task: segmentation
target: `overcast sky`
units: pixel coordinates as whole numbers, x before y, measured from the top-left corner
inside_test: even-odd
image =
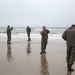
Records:
[[[73,24],[75,24],[75,0],[0,0],[0,27],[4,27],[2,26],[6,27],[9,23],[11,26],[18,27],[26,27],[28,25],[32,27],[40,27],[44,25],[48,27],[68,27],[72,25]]]

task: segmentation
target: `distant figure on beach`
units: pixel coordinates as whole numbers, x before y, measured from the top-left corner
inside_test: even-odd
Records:
[[[11,32],[13,29],[14,28],[9,26],[11,25],[8,25],[7,28],[7,44],[11,44]]]
[[[31,41],[30,35],[31,31],[31,29],[28,25],[26,31],[27,32],[28,40],[26,41]]]
[[[74,64],[75,58],[75,25],[73,24],[72,26],[65,30],[62,36],[62,38],[66,41],[67,45],[67,65],[68,71],[74,71],[74,69],[72,69],[72,65]]]
[[[45,28],[47,27],[43,26],[43,30],[41,32],[41,37],[42,35],[41,42],[41,50],[40,54],[45,53],[47,52],[45,52],[46,48],[48,39],[48,34],[50,31]]]

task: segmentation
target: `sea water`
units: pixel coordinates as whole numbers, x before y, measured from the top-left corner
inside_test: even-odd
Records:
[[[61,37],[63,33],[67,28],[63,27],[52,27],[54,28],[50,27],[48,27],[46,28],[50,31],[49,36],[49,38],[61,38]],[[12,31],[12,37],[15,38],[17,37],[22,38],[27,38],[26,27],[14,27]],[[40,38],[41,38],[40,32],[42,31],[42,27],[31,27],[31,38],[37,38],[35,39]],[[0,36],[2,37],[6,37],[6,27],[0,27]]]

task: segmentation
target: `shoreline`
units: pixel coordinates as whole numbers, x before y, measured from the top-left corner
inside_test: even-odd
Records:
[[[40,55],[41,47],[40,39],[32,39],[29,43],[25,37],[25,39],[23,38],[12,38],[12,43],[11,45],[7,45],[5,37],[4,38],[0,37],[0,47],[1,45],[0,52],[0,75],[45,75],[43,74],[48,75],[68,75],[69,73],[67,72],[66,59],[66,44],[64,40],[62,39],[57,38],[55,39],[50,38],[49,37],[47,46],[46,51],[47,52],[44,56],[44,54]],[[71,74],[74,75],[75,75],[75,71]],[[74,70],[75,69],[75,65],[73,65]]]

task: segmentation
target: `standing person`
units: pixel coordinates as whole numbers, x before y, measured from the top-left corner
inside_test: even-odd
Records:
[[[28,25],[26,31],[27,32],[28,40],[29,41],[31,41],[30,35],[31,31],[31,29]]]
[[[40,54],[45,53],[47,53],[45,51],[47,44],[48,37],[48,33],[51,31],[47,30],[45,26],[43,26],[43,30],[41,32],[41,37],[42,35],[41,42],[41,50]]]
[[[7,44],[11,44],[11,32],[13,29],[14,28],[9,26],[11,25],[8,25],[7,28]]]
[[[66,41],[67,45],[67,59],[66,57],[67,61],[67,65],[68,71],[74,71],[74,69],[72,69],[72,65],[74,64],[75,58],[75,25],[72,25],[72,26],[65,30],[62,36],[62,38]]]

